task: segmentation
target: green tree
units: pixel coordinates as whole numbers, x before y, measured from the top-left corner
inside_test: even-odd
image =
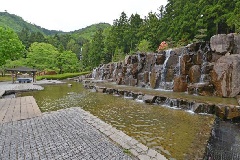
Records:
[[[125,55],[122,49],[116,48],[116,50],[112,60],[114,62],[116,62],[124,60],[125,56]]]
[[[144,21],[144,25],[142,27],[144,28],[142,29],[144,32],[144,40],[145,38],[148,42],[149,40],[150,45],[150,49],[153,51],[155,51],[158,46],[160,42],[161,34],[160,22],[156,13],[154,13],[150,12],[147,17],[145,17]]]
[[[140,42],[137,47],[137,50],[140,52],[144,52],[142,53],[146,52],[149,52],[150,50],[150,42],[148,42],[148,41],[144,39],[145,40],[140,41]]]
[[[0,27],[0,66],[2,66],[6,64],[6,60],[16,60],[23,56],[24,50],[24,46],[20,40],[19,39],[16,33],[10,29],[6,28]]]
[[[70,51],[65,51],[61,53],[57,53],[55,56],[55,64],[59,71],[59,73],[67,73],[78,72],[79,70],[79,66],[78,57],[77,59],[76,54]]]
[[[56,55],[58,54],[58,49],[51,45],[52,44],[42,43],[35,42],[30,46],[29,51],[27,58],[27,65],[30,67],[34,67],[40,70],[49,69],[54,69],[55,65],[54,64]]]
[[[22,32],[18,32],[18,36],[19,38],[22,42],[25,47],[25,51],[26,50],[24,53],[24,58],[28,57],[27,56],[27,51],[31,44],[30,39],[29,39],[31,34],[30,30],[26,28],[24,28],[20,31]]]
[[[89,59],[92,67],[96,67],[100,64],[105,62],[104,45],[104,41],[103,30],[100,28],[94,35],[91,43],[90,46],[89,55],[90,53]]]
[[[94,68],[91,67],[90,53],[89,55],[90,51],[90,42],[88,42],[83,45],[82,55],[82,59],[80,61],[82,65],[84,71],[88,71]]]
[[[142,20],[139,14],[132,15],[134,14],[132,14],[129,19],[129,24],[127,30],[125,32],[126,40],[128,41],[127,45],[129,46],[129,51],[130,55],[131,53],[136,51],[136,48],[138,44],[142,38],[141,34],[139,34],[140,30],[141,27],[143,23],[143,18]]]
[[[66,50],[69,50],[76,54],[77,57],[80,58],[80,48],[81,50],[80,45],[78,45],[74,39],[72,39],[67,43]]]

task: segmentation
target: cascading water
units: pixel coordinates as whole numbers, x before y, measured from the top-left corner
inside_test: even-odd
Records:
[[[159,89],[168,90],[172,90],[173,86],[173,81],[171,82],[166,82],[167,70],[167,64],[169,59],[171,55],[171,51],[173,50],[169,49],[171,50],[167,50],[166,53],[166,57],[164,62],[162,66],[161,75],[161,77],[159,85]]]
[[[96,77],[96,72],[97,74],[96,69],[97,68],[94,68],[92,74],[92,78],[95,79]]]
[[[208,64],[207,55],[210,50],[210,48],[207,44],[204,49],[204,51],[201,51],[203,58],[202,56],[203,61],[201,67],[201,74],[200,78],[199,83],[204,83],[209,81],[209,76],[206,72],[206,68]]]

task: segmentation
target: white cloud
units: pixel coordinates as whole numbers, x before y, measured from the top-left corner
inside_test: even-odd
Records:
[[[122,11],[126,13],[128,17],[132,14],[138,13],[144,18],[150,11],[157,12],[157,9],[162,5],[166,5],[167,0],[100,0],[88,0],[84,1],[76,0],[38,0],[1,0],[0,11],[1,13],[5,10],[12,14],[15,14],[21,17],[25,20],[34,24],[38,25],[47,29],[69,31],[80,29],[95,23],[104,22],[112,24],[113,20],[119,18]]]

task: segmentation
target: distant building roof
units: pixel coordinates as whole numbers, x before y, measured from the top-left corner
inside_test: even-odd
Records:
[[[35,69],[24,67],[18,67],[14,68],[8,68],[5,70],[10,71],[26,72],[37,72],[37,69]]]

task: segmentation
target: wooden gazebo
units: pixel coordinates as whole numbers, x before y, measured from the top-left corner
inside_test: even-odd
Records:
[[[31,73],[33,80],[33,82],[36,82],[36,74],[37,70],[35,69],[24,67],[14,67],[16,68],[12,68],[6,69],[6,71],[10,71],[11,73],[12,78],[12,82],[15,83],[16,80],[19,80],[19,83],[21,79],[17,77],[19,76],[18,75],[19,71],[21,73]],[[25,83],[24,79],[22,78],[23,81],[21,81]],[[26,80],[27,82],[27,79]]]

